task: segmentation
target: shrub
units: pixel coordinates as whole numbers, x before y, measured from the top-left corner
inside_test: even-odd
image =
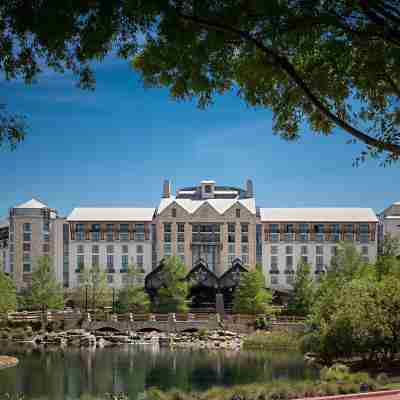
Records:
[[[298,348],[300,343],[298,335],[287,331],[276,331],[272,332],[260,332],[252,335],[246,338],[243,343],[243,347],[249,349],[255,348],[262,349],[289,349]]]
[[[383,386],[388,384],[389,382],[389,378],[387,374],[385,373],[381,373],[377,375],[376,380],[378,384]]]

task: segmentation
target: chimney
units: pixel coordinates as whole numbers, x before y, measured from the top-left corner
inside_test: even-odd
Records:
[[[163,185],[163,192],[162,197],[165,198],[170,198],[171,196],[171,185],[169,180],[164,180]]]
[[[251,179],[247,179],[246,184],[246,197],[249,198],[250,198],[254,197],[253,184],[252,180]]]

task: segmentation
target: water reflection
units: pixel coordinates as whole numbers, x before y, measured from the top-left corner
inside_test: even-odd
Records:
[[[294,380],[312,379],[316,377],[317,371],[305,366],[302,356],[296,353],[276,352],[193,351],[189,350],[174,351],[150,345],[135,346],[131,345],[115,348],[97,349],[61,348],[36,348],[25,346],[6,345],[3,341],[0,345],[2,354],[14,354],[21,360],[18,367],[0,371],[0,393],[24,393],[26,398],[63,399],[75,399],[86,393],[102,395],[107,392],[128,392],[133,398],[147,388],[154,386],[164,389],[176,387],[186,390],[203,390],[216,385],[228,385],[270,381],[279,378]]]

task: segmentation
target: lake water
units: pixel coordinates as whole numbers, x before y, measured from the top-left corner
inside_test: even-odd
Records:
[[[171,350],[152,345],[128,345],[120,347],[97,349],[60,348],[44,349],[13,345],[0,342],[0,354],[16,355],[21,363],[15,368],[0,370],[0,395],[6,393],[14,394],[23,393],[26,399],[77,399],[84,394],[101,395],[112,392],[126,392],[134,399],[147,388],[156,387],[163,389],[179,388],[185,390],[204,390],[217,385],[231,386],[229,385],[272,381],[276,379],[300,380],[317,378],[318,372],[314,369],[306,366],[301,354],[293,352],[234,351]]]

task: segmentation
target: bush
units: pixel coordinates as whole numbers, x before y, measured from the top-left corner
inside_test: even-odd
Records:
[[[389,382],[389,378],[387,374],[385,373],[381,373],[377,375],[376,380],[378,384],[384,386],[388,384]]]
[[[261,332],[251,335],[244,340],[243,345],[244,349],[293,349],[299,347],[300,342],[298,334],[293,333],[288,331],[276,331],[272,332]]]

